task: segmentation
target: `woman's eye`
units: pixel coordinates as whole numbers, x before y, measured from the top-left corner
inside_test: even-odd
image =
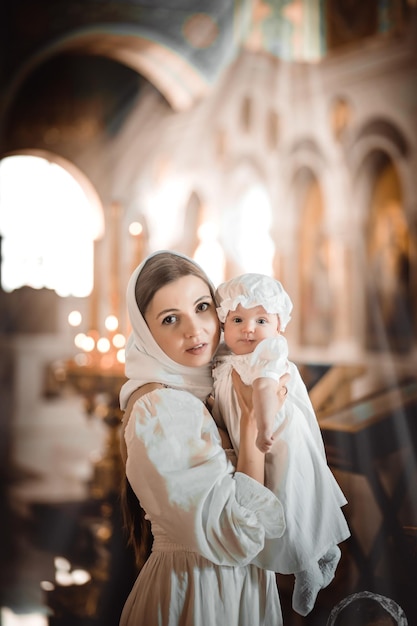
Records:
[[[166,325],[170,325],[174,324],[177,320],[177,317],[174,315],[168,315],[162,320],[162,324]]]
[[[197,307],[197,311],[202,312],[203,312],[209,309],[210,308],[210,304],[207,302],[200,302]]]

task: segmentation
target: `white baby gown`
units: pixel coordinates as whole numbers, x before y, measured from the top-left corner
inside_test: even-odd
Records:
[[[159,388],[144,395],[135,402],[124,435],[128,453],[126,468],[127,477],[151,523],[154,537],[153,551],[140,573],[124,606],[119,626],[282,626],[282,617],[274,573],[255,566],[253,561],[264,545],[266,537],[279,537],[285,529],[284,512],[279,500],[268,490],[245,474],[236,471],[221,446],[219,434],[213,419],[202,402],[191,393],[170,388]]]
[[[350,532],[341,508],[347,502],[327,463],[324,446],[320,430],[307,390],[296,365],[289,360],[287,370],[290,375],[286,400],[277,417],[277,425],[281,423],[276,441],[265,459],[265,484],[281,501],[285,510],[286,529],[281,538],[267,539],[263,550],[254,561],[263,567],[272,567],[277,572],[284,574],[296,573],[309,568],[311,562],[319,560],[329,548],[349,538]],[[214,402],[213,415],[219,426],[227,429],[234,449],[238,453],[240,437],[239,433],[240,409],[233,388],[231,374],[234,367],[238,370],[248,372],[254,364],[251,360],[252,355],[237,356],[220,352],[214,370]],[[283,349],[282,341],[266,339],[257,346],[257,354],[261,360],[261,367],[257,367],[253,378],[273,372],[277,363],[282,367],[282,354],[279,350],[272,361],[271,354],[277,347]],[[276,381],[283,372],[281,368],[279,375],[273,376]]]

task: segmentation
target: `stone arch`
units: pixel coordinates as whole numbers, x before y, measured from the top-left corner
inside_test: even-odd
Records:
[[[240,42],[244,38],[251,7],[249,0],[244,0],[237,9],[231,2],[220,11],[217,6],[209,2],[203,2],[196,13],[194,2],[182,2],[183,6],[174,9],[148,6],[143,8],[133,7],[94,6],[92,14],[87,1],[83,16],[76,11],[68,11],[63,28],[62,16],[57,20],[52,7],[50,11],[51,22],[39,36],[44,36],[44,44],[34,42],[30,55],[23,59],[13,77],[5,101],[5,107],[9,107],[21,85],[35,68],[52,57],[63,53],[104,56],[119,62],[143,76],[162,93],[175,111],[187,110],[207,93],[220,73],[234,58]]]
[[[316,167],[324,165],[325,159],[324,155],[321,150],[319,146],[313,138],[304,137],[299,140],[292,145],[288,153],[289,156],[295,159],[300,160],[308,161],[312,158]]]
[[[298,278],[299,292],[299,341],[301,346],[328,347],[332,338],[333,312],[330,277],[329,239],[325,223],[326,215],[323,190],[320,180],[310,168],[303,167],[296,172],[293,182],[297,198],[299,221],[299,226],[297,251],[299,274]]]
[[[120,27],[109,25],[104,31],[98,27],[90,30],[76,31],[46,47],[32,57],[20,70],[15,77],[8,93],[8,103],[12,101],[22,84],[33,71],[48,60],[64,53],[77,53],[83,55],[105,56],[132,69],[149,80],[165,97],[175,111],[186,110],[197,100],[206,94],[209,84],[197,70],[181,56],[179,52],[157,41],[157,33],[144,33],[139,29],[132,28],[127,34]]]
[[[33,150],[21,150],[18,154],[41,157],[64,168],[75,179],[82,189],[88,199],[92,209],[96,216],[97,224],[97,239],[101,238],[104,234],[105,226],[103,205],[103,201],[95,187],[91,181],[82,170],[69,160],[61,156],[49,151],[39,149]],[[7,156],[18,153],[9,153]]]
[[[351,174],[354,201],[353,206],[353,215],[355,219],[361,221],[364,208],[362,197],[367,194],[366,189],[371,183],[372,173],[377,167],[378,159],[384,158],[384,154],[394,164],[399,176],[403,197],[404,209],[410,220],[415,209],[415,198],[417,194],[417,181],[409,162],[412,157],[413,149],[405,133],[395,122],[384,118],[374,118],[365,122],[353,131],[346,143],[346,161]],[[364,175],[363,164],[367,162],[367,172],[371,174],[370,178]],[[369,158],[372,153],[373,157]]]
[[[81,170],[69,161],[54,153],[40,150],[23,150],[4,154],[7,179],[11,184],[4,209],[12,207],[15,218],[12,222],[4,212],[5,235],[12,261],[8,256],[9,280],[15,289],[31,293],[32,288],[41,288],[43,292],[51,290],[64,297],[70,296],[94,298],[97,276],[93,266],[97,242],[104,237],[104,214],[102,201],[93,184]],[[21,177],[17,186],[13,181],[14,157]],[[26,228],[21,229],[21,224],[16,222],[16,215],[26,223]],[[24,267],[30,260],[32,271],[28,272]],[[30,243],[24,240],[25,233],[30,235]],[[13,260],[13,249],[19,251]],[[29,225],[33,215],[34,219],[32,226]],[[27,163],[19,157],[27,157]],[[15,274],[20,266],[21,274]],[[59,166],[50,168],[48,164]],[[59,276],[55,273],[58,268]]]
[[[329,263],[330,236],[328,223],[331,218],[329,208],[329,199],[332,193],[332,172],[325,154],[315,140],[305,136],[290,148],[287,154],[287,164],[284,178],[289,182],[286,191],[285,214],[275,216],[276,224],[281,219],[284,226],[282,238],[282,251],[285,258],[281,260],[283,280],[292,287],[294,295],[293,328],[289,331],[294,333],[300,345],[307,347],[328,347],[333,337],[333,316],[331,270]],[[273,232],[278,232],[277,224]]]
[[[380,145],[385,141],[391,146],[391,150],[396,152],[403,157],[407,157],[410,152],[410,146],[406,137],[397,125],[389,120],[382,118],[373,118],[363,123],[355,132],[350,142],[349,151],[354,151],[357,145],[361,143],[368,138],[377,137]]]
[[[417,191],[415,182],[411,178],[408,160],[410,151],[409,143],[398,127],[385,120],[376,119],[364,125],[355,134],[355,140],[351,142],[347,158],[353,173],[352,227],[356,233],[356,246],[352,276],[357,278],[351,282],[356,285],[356,314],[355,326],[360,334],[363,347],[371,351],[404,353],[412,351],[416,338],[416,325],[417,299],[411,285],[415,284],[417,268],[416,257],[417,243],[413,232],[411,215],[415,204],[412,198]]]
[[[409,352],[413,343],[413,296],[410,278],[411,242],[409,228],[404,211],[402,191],[397,170],[391,160],[384,153],[369,157],[373,162],[373,183],[370,196],[369,213],[364,224],[364,232],[366,251],[367,282],[366,289],[367,306],[366,311],[366,346],[369,350],[403,352]]]
[[[96,239],[102,239],[105,229],[105,224],[103,204],[102,199],[91,181],[82,170],[69,160],[53,152],[40,149],[25,149],[17,151],[13,151],[5,153],[0,156],[1,159],[12,156],[30,156],[42,158],[50,162],[58,165],[67,171],[76,181],[82,189],[88,200],[95,217],[97,228],[97,232]]]

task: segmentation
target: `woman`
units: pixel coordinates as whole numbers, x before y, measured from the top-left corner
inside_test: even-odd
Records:
[[[152,552],[140,572],[123,610],[120,626],[262,626],[283,625],[274,572],[256,567],[251,561],[263,550],[265,539],[282,536],[285,528],[282,506],[277,498],[263,486],[264,456],[255,446],[257,430],[250,399],[238,378],[235,382],[242,411],[241,445],[235,470],[222,447],[218,429],[204,403],[212,388],[211,362],[219,344],[220,330],[212,286],[201,268],[188,258],[174,252],[159,252],[149,256],[134,272],[127,287],[127,303],[132,329],[126,351],[126,373],[129,380],[121,390],[121,406],[125,413],[122,453],[126,463],[127,493],[136,496],[136,502],[130,497],[130,512],[140,512],[138,499],[146,515],[142,528],[151,522],[153,539]],[[281,383],[280,396],[287,390]]]

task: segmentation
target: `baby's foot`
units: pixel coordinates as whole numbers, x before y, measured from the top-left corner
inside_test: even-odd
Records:
[[[292,599],[292,606],[294,611],[305,617],[314,607],[318,593],[323,586],[323,577],[317,563],[311,570],[304,570],[295,574],[295,581]]]
[[[320,558],[318,562],[320,570],[323,576],[323,587],[327,587],[334,578],[336,569],[338,564],[341,557],[341,552],[340,548],[336,545],[334,545],[326,552],[324,556]]]

